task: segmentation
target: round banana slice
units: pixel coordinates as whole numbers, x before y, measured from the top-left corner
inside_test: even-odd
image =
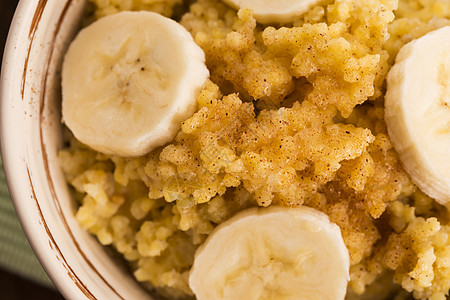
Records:
[[[180,128],[182,122],[193,114],[196,108],[196,97],[208,78],[209,72],[205,65],[205,55],[201,48],[196,45],[188,31],[178,23],[168,18],[152,12],[122,12],[101,19],[82,29],[71,44],[65,56],[62,71],[62,119],[78,140],[100,152],[123,156],[135,156],[142,155],[172,140]]]
[[[403,46],[396,59],[396,63],[391,69],[387,78],[387,91],[385,99],[385,117],[389,135],[405,169],[419,188],[440,203],[444,205],[450,202],[450,25],[429,33],[422,37]]]
[[[349,278],[349,255],[338,226],[330,222],[326,215],[316,210],[305,207],[298,208],[271,207],[267,208],[253,208],[245,210],[218,226],[196,253],[194,263],[190,273],[189,283],[198,300],[262,300],[313,299],[317,300],[328,299],[344,299]]]
[[[255,20],[262,24],[277,23],[290,23],[313,7],[314,6],[324,2],[323,0],[280,0],[276,1],[272,0],[224,0],[225,3],[237,9],[248,8],[252,10]]]

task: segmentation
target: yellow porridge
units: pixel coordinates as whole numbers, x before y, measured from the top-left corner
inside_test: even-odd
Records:
[[[348,0],[322,1],[286,24],[262,24],[254,19],[252,9],[237,9],[219,0],[200,0],[196,1],[92,0],[91,21],[126,10],[149,10],[175,19],[187,30],[204,53],[210,76],[196,98],[197,109],[182,124],[174,139],[143,155],[130,157],[98,153],[71,136],[70,146],[60,151],[61,166],[79,204],[76,216],[81,226],[96,236],[101,244],[113,247],[128,261],[137,280],[172,298],[195,296],[189,285],[189,276],[196,250],[217,227],[239,212],[254,207],[280,206],[293,208],[306,206],[324,213],[339,227],[349,256],[350,270],[346,299],[403,299],[411,295],[417,299],[446,299],[450,288],[450,230],[448,210],[416,186],[406,171],[390,139],[385,120],[386,78],[402,46],[433,31],[450,25],[450,2],[446,0]]]

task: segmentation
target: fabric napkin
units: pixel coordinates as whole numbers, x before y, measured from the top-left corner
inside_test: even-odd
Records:
[[[29,244],[20,224],[11,201],[7,186],[1,156],[0,159],[0,268],[16,274],[30,280],[48,287],[54,287],[52,283],[43,269]]]

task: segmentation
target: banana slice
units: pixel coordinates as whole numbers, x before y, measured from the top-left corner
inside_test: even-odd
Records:
[[[255,20],[262,24],[277,23],[290,23],[316,5],[323,3],[323,0],[280,0],[276,1],[272,0],[224,0],[225,3],[237,9],[241,9],[248,8],[252,10]]]
[[[349,255],[338,226],[330,222],[325,214],[307,207],[296,208],[276,207],[252,208],[241,212],[217,227],[202,246],[197,250],[193,266],[190,274],[189,283],[198,300],[263,300],[312,299],[316,300],[327,299],[344,299],[349,278]]]
[[[62,75],[62,111],[63,121],[80,141],[101,152],[123,156],[135,156],[142,155],[173,139],[184,120],[192,115],[196,108],[196,97],[210,74],[205,65],[205,56],[200,47],[196,45],[188,31],[175,21],[152,12],[122,12],[101,19],[81,30],[70,46],[63,62]]]
[[[387,91],[385,99],[385,117],[390,137],[394,146],[406,170],[419,188],[431,197],[435,198],[438,202],[444,205],[450,202],[450,25],[429,33],[422,37],[409,43],[402,48],[397,56],[395,65],[391,69],[387,78]]]

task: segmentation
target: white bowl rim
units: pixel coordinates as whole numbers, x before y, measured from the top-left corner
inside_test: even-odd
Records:
[[[66,299],[126,299],[132,294],[134,298],[149,299],[149,295],[132,280],[128,280],[129,275],[120,275],[112,281],[104,269],[93,264],[75,238],[64,217],[54,189],[52,175],[48,167],[47,147],[43,138],[42,125],[45,88],[47,77],[47,68],[40,73],[27,66],[37,47],[50,47],[47,64],[50,64],[54,43],[62,22],[71,5],[79,5],[86,0],[69,0],[53,2],[46,0],[33,1],[21,0],[18,5],[12,22],[5,47],[0,80],[0,137],[2,157],[7,182],[16,212],[27,237],[40,262],[55,285]],[[55,12],[54,6],[58,8],[56,12],[60,14],[56,23],[52,41],[49,45],[37,45],[40,41],[35,36],[41,24],[46,22],[45,17],[46,9]],[[50,215],[41,206],[48,201],[57,205],[55,209],[60,217],[59,221],[63,228],[56,230]],[[41,82],[37,88],[29,83],[29,78],[38,77]],[[72,259],[71,254],[61,250],[61,246],[75,253],[79,260]],[[36,165],[43,170],[41,175],[32,169]],[[33,142],[41,145],[34,148],[30,146]],[[25,137],[33,136],[32,141],[27,141]],[[123,287],[116,287],[116,284],[120,285],[123,280]],[[132,290],[130,295],[127,290]],[[34,116],[29,112],[35,112]],[[49,226],[50,221],[53,227]]]

